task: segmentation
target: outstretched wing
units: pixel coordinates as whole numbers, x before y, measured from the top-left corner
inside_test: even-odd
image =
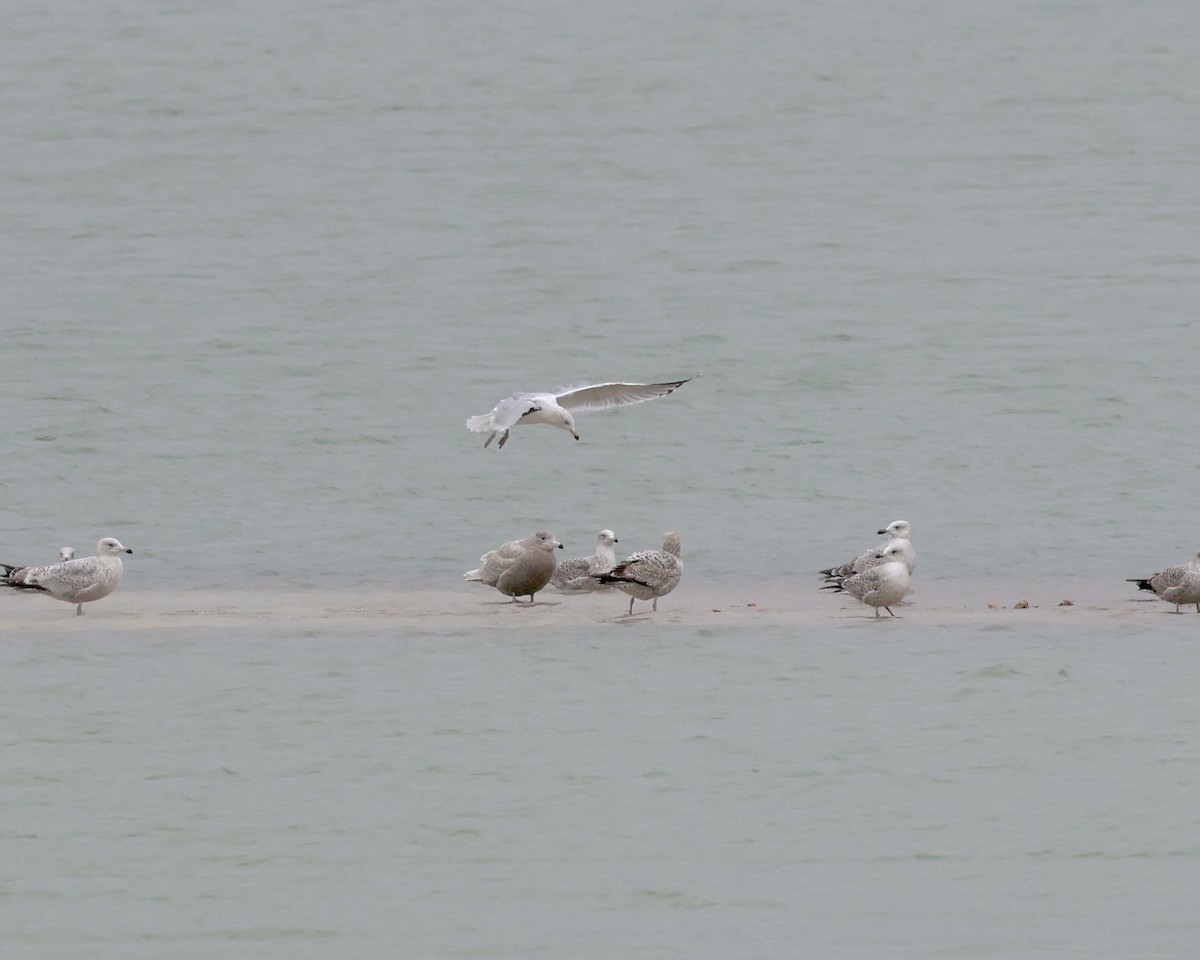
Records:
[[[678,381],[648,384],[630,383],[607,383],[575,387],[556,393],[556,399],[559,405],[573,412],[600,411],[622,406],[640,403],[665,396],[693,378]]]

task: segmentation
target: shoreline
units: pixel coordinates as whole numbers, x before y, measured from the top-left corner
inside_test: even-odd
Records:
[[[659,612],[653,613],[649,602],[637,601],[631,618],[626,594],[604,593],[565,596],[546,590],[535,603],[514,603],[482,585],[401,589],[381,587],[344,587],[279,590],[124,590],[84,608],[84,615],[76,618],[72,605],[32,594],[0,596],[0,634],[56,630],[149,630],[187,627],[307,624],[348,629],[376,629],[392,624],[441,634],[481,628],[507,630],[569,628],[646,623],[714,629],[841,626],[875,620],[873,609],[845,597],[821,591],[817,583],[788,581],[744,583],[685,584],[659,601]],[[894,607],[896,619],[881,611],[880,620],[933,628],[957,625],[1098,623],[1183,621],[1188,614],[1200,617],[1191,606],[1176,616],[1171,605],[1135,588],[1125,592],[1108,580],[1063,579],[1032,584],[978,578],[920,581],[910,599]]]

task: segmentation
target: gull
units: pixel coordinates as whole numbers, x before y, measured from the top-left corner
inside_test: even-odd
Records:
[[[915,572],[916,562],[916,554],[911,542],[911,526],[907,521],[897,520],[877,532],[888,537],[888,541],[880,546],[864,551],[853,559],[841,565],[818,571],[826,581],[847,578],[881,562],[881,554],[890,544],[899,542],[904,550],[904,559],[910,575]]]
[[[589,592],[604,589],[604,586],[594,579],[595,575],[610,572],[617,563],[613,545],[619,542],[613,530],[605,529],[598,532],[596,552],[591,556],[572,558],[559,562],[551,578],[550,585],[561,592]]]
[[[500,547],[481,556],[481,567],[464,574],[464,579],[486,583],[516,601],[519,596],[528,595],[532,605],[536,593],[546,586],[554,572],[556,565],[555,549],[562,549],[563,545],[549,531],[540,530],[525,539],[506,542]]]
[[[1127,582],[1135,582],[1140,589],[1155,593],[1160,599],[1175,604],[1175,613],[1181,613],[1180,606],[1184,604],[1196,604],[1196,612],[1200,613],[1200,551],[1192,560],[1184,564],[1174,565],[1154,574],[1147,578],[1130,578]]]
[[[59,553],[59,562],[63,562],[69,560],[74,559],[74,548],[66,546],[60,548]]]
[[[114,538],[106,537],[98,542],[95,556],[78,559],[69,559],[49,566],[15,566],[0,564],[5,572],[0,584],[19,590],[32,590],[46,593],[56,599],[77,605],[76,616],[83,615],[83,603],[101,599],[112,593],[121,581],[123,566],[120,555],[134,553]]]
[[[499,435],[498,449],[503,448],[514,425],[547,424],[567,430],[576,440],[580,440],[573,414],[581,412],[598,411],[640,403],[667,395],[693,378],[678,381],[646,384],[636,383],[607,383],[577,386],[544,393],[535,392],[519,393],[500,401],[489,413],[470,417],[465,424],[471,432],[487,433],[485,448]]]
[[[681,538],[678,533],[670,532],[664,534],[661,550],[648,550],[635,552],[607,573],[598,575],[595,579],[602,584],[611,584],[631,596],[629,613],[632,617],[634,599],[653,600],[653,610],[657,612],[657,599],[670,593],[680,582],[683,570]]]
[[[880,552],[880,562],[848,577],[834,579],[831,585],[824,587],[835,592],[846,592],[875,609],[875,617],[879,618],[879,608],[883,607],[894,617],[889,605],[899,602],[909,590],[910,576],[904,557],[903,547],[894,541]]]

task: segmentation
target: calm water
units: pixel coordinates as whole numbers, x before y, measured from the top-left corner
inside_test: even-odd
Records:
[[[1111,584],[1115,609],[1132,599],[1123,581],[1196,551],[1193,326],[1199,264],[1200,30],[1191,4],[808,4],[630,4],[574,11],[545,4],[210,4],[196,9],[134,1],[9,10],[0,50],[4,438],[2,559],[32,562],[113,534],[135,549],[123,588],[83,627],[47,600],[44,630],[5,629],[0,699],[8,715],[0,917],[5,956],[543,956],[748,958],[786,955],[948,957],[1185,956],[1196,938],[1198,730],[1191,714],[1196,622],[1148,604],[1133,618],[945,623],[921,614],[921,595],[983,578],[1008,602],[1049,574]],[[131,629],[121,620],[163,591],[404,589],[452,586],[483,550],[546,524],[578,554],[608,525],[630,549],[682,532],[689,579],[658,621],[519,633],[430,618],[348,627],[319,622]],[[921,556],[916,599],[903,621],[868,630],[831,601],[828,625],[711,630],[669,618],[766,579],[775,584],[847,558],[894,518],[910,519]],[[665,401],[580,421],[581,443],[548,428],[524,429],[498,454],[462,425],[508,392],[594,379],[675,377],[703,374]],[[35,609],[38,598],[0,596],[0,618]]]

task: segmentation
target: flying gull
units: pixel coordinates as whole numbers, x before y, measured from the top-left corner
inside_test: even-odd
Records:
[[[473,432],[486,433],[485,448],[499,435],[498,448],[503,448],[514,425],[546,424],[562,428],[579,440],[574,417],[576,413],[598,411],[645,402],[667,395],[693,378],[677,381],[647,384],[635,383],[607,383],[578,386],[545,393],[519,393],[500,401],[489,413],[471,417],[466,422],[467,428]]]
[[[558,563],[549,585],[562,592],[570,593],[589,592],[604,589],[604,586],[594,579],[595,575],[610,572],[617,563],[613,545],[619,541],[612,530],[605,529],[598,532],[596,552],[591,556],[571,558]]]
[[[629,613],[632,617],[634,599],[653,600],[653,610],[657,612],[657,599],[670,593],[680,582],[683,570],[681,539],[677,532],[664,533],[661,549],[635,552],[607,573],[598,575],[596,579],[603,584],[611,584],[631,596]]]
[[[1184,564],[1174,565],[1143,579],[1132,578],[1127,581],[1136,583],[1140,589],[1154,593],[1161,599],[1175,605],[1175,613],[1181,613],[1180,606],[1184,604],[1196,604],[1196,612],[1200,613],[1200,551],[1192,560]]]
[[[121,554],[133,554],[132,550],[125,547],[117,539],[105,537],[98,542],[96,556],[78,559],[69,559],[49,566],[15,566],[0,564],[5,572],[0,584],[19,590],[30,590],[44,592],[56,599],[77,605],[76,616],[82,615],[84,603],[98,600],[109,595],[117,588],[123,573]]]
[[[465,580],[482,582],[513,598],[514,603],[519,596],[527,595],[533,604],[535,594],[546,586],[554,572],[556,565],[555,549],[560,549],[564,546],[548,531],[540,530],[522,540],[510,541],[481,557],[481,567],[463,574]]]

